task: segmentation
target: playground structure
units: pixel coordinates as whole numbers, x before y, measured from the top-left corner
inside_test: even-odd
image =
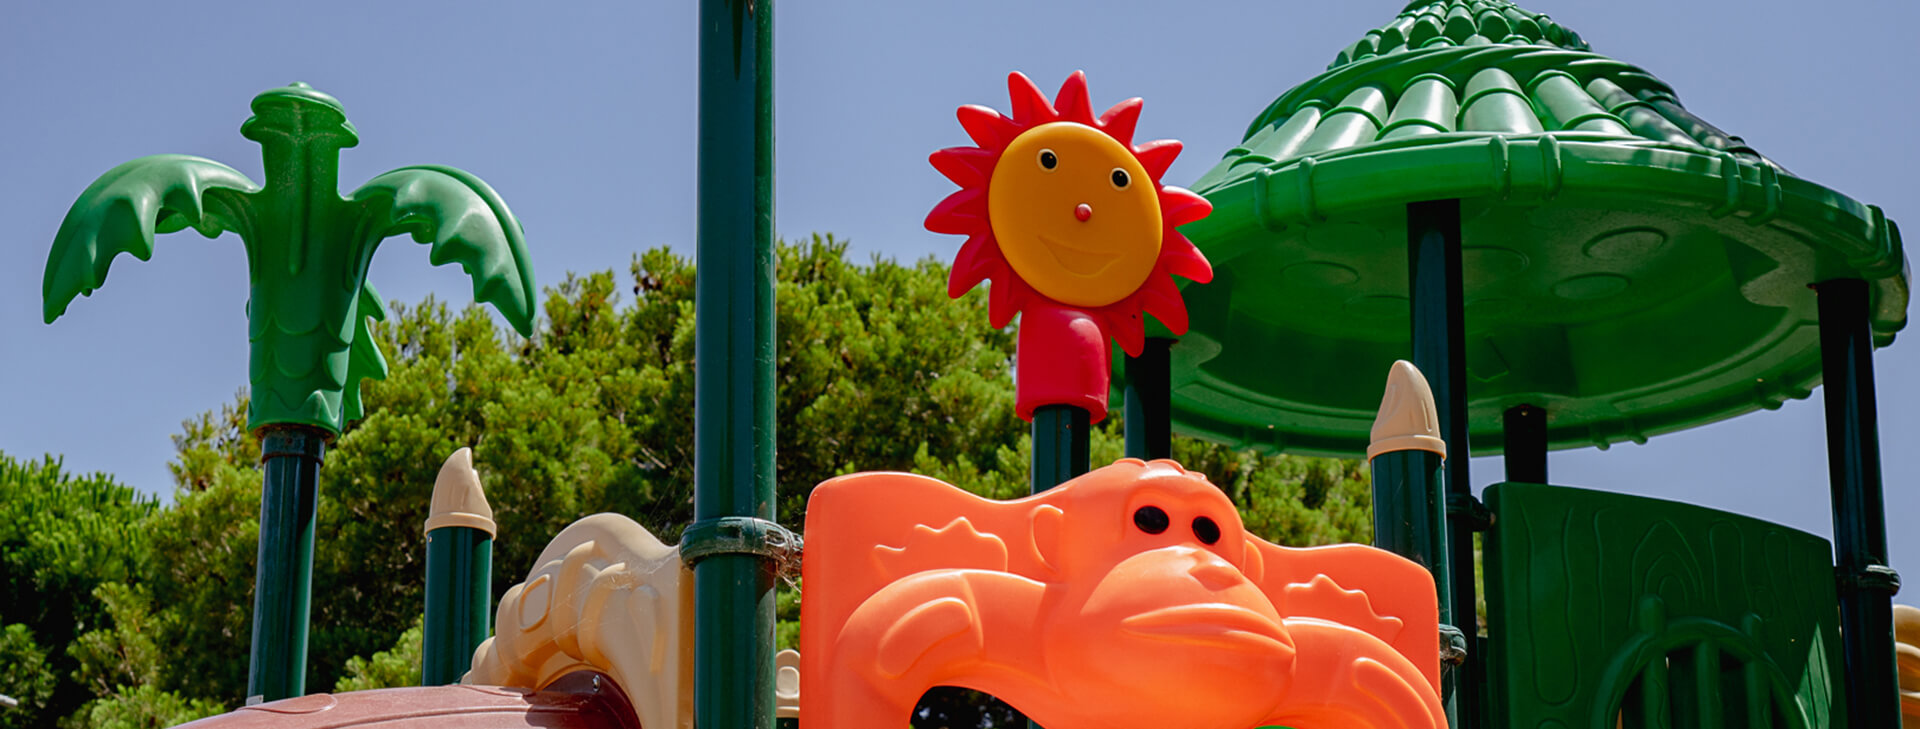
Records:
[[[772,583],[803,551],[772,511],[771,2],[707,0],[702,5],[696,516],[681,545],[668,547],[622,516],[591,515],[559,534],[487,627],[491,522],[466,456],[451,458],[429,524],[426,680],[525,687],[434,686],[343,696],[301,695],[314,488],[326,437],[356,412],[357,380],[385,372],[364,331],[381,302],[363,282],[370,245],[401,232],[466,265],[477,292],[525,333],[532,319],[532,281],[517,223],[483,183],[448,167],[398,169],[341,198],[329,156],[358,139],[336,100],[299,85],[262,93],[243,132],[267,148],[267,187],[203,159],[146,158],[115,169],[80,198],[55,244],[47,275],[47,318],[99,283],[118,251],[148,257],[154,232],[241,230],[256,269],[292,275],[256,283],[252,335],[266,477],[251,689],[263,701],[204,725],[376,722],[479,727],[508,716],[558,726],[769,727],[777,715],[853,727],[902,716],[926,687],[949,682],[989,690],[1052,726],[1584,726],[1892,727],[1901,710],[1875,434],[1871,354],[1906,323],[1907,271],[1897,229],[1881,211],[1798,177],[1692,113],[1652,74],[1593,52],[1574,32],[1503,0],[1417,0],[1254,119],[1246,138],[1186,193],[1159,183],[1178,146],[1132,145],[1136,99],[1096,117],[1079,74],[1051,101],[1016,74],[1010,116],[963,107],[960,122],[977,146],[936,153],[933,164],[963,188],[928,217],[929,228],[970,236],[954,267],[954,295],[989,277],[995,323],[1022,312],[1019,414],[1034,423],[1033,497],[993,503],[911,474],[860,474],[821,485],[811,511],[800,656],[773,655]],[[1548,484],[1547,450],[1644,439],[1802,397],[1825,385],[1837,542],[1703,507]],[[1223,495],[1166,459],[1173,431],[1249,446],[1372,460],[1377,546],[1290,550],[1244,534]],[[1084,440],[1116,389],[1124,398],[1129,460],[1093,471]],[[1467,485],[1468,452],[1504,455],[1508,479],[1476,500]],[[1486,636],[1473,627],[1475,532],[1485,532]],[[1077,234],[1119,221],[1091,238],[1124,247],[1089,264]],[[1098,184],[1055,181],[1091,157]],[[1191,654],[1128,646],[1169,636]]]

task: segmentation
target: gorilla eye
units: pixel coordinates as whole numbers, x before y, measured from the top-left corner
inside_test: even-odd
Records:
[[[1165,531],[1170,525],[1170,519],[1166,512],[1156,506],[1144,506],[1136,510],[1133,515],[1133,520],[1136,526],[1148,534],[1159,534]]]
[[[1192,528],[1195,535],[1201,542],[1210,545],[1217,543],[1221,536],[1220,528],[1212,519],[1203,516],[1195,519],[1192,523]]]
[[[1041,167],[1046,170],[1052,170],[1056,168],[1058,164],[1058,159],[1056,154],[1050,149],[1041,149],[1038,154],[1038,161]]]
[[[1123,190],[1129,186],[1130,182],[1130,177],[1126,171],[1121,168],[1115,168],[1111,174],[1111,182],[1116,189]]]

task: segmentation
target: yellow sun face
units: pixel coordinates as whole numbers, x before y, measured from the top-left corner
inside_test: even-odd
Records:
[[[987,202],[992,231],[1009,265],[1040,294],[1069,305],[1095,307],[1111,304],[1138,290],[1154,269],[1160,254],[1164,224],[1156,186],[1133,152],[1110,135],[1085,124],[1064,121],[1044,124],[1023,132],[1008,145],[992,173]]]

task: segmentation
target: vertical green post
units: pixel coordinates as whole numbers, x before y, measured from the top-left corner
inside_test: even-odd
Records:
[[[1400,360],[1392,366],[1368,447],[1374,507],[1374,546],[1399,554],[1428,569],[1434,576],[1444,659],[1443,693],[1450,726],[1460,726],[1454,688],[1457,680],[1454,662],[1464,648],[1464,634],[1457,631],[1449,590],[1451,579],[1444,492],[1446,445],[1441,438],[1433,395],[1425,379],[1412,364]]]
[[[1413,365],[1425,376],[1433,392],[1440,429],[1450,457],[1445,460],[1448,523],[1447,538],[1452,580],[1443,590],[1451,594],[1451,603],[1466,611],[1477,603],[1474,575],[1473,534],[1477,525],[1468,467],[1471,451],[1468,441],[1465,374],[1460,209],[1458,199],[1415,202],[1407,206]],[[1477,620],[1461,620],[1469,648],[1465,661],[1455,673],[1459,726],[1476,727],[1484,724],[1484,660],[1476,642]]]
[[[1510,408],[1503,413],[1503,457],[1505,469],[1505,480],[1513,482],[1548,484],[1546,411],[1536,406],[1522,404]]]
[[[699,99],[696,308],[695,524],[714,523],[726,517],[773,520],[775,423],[774,341],[772,0],[701,0],[699,16]],[[708,555],[695,563],[694,725],[708,729],[770,729],[775,718],[774,605],[775,564],[769,555],[730,552]]]
[[[456,526],[427,531],[427,579],[422,651],[422,686],[455,685],[470,668],[474,651],[490,634],[490,601],[493,534],[479,529]]]
[[[1176,340],[1159,337],[1147,338],[1139,357],[1127,357],[1125,367],[1124,416],[1125,456],[1149,460],[1171,458],[1170,349]]]
[[[311,579],[317,508],[318,475],[329,434],[319,428],[278,423],[261,429],[263,479],[247,705],[303,695],[310,609]]]
[[[1030,493],[1039,493],[1090,471],[1090,414],[1085,409],[1068,405],[1044,405],[1035,409],[1031,426],[1032,458],[1030,477]]]
[[[1879,457],[1868,287],[1864,280],[1846,279],[1816,284],[1823,370],[1823,397],[1825,406],[1842,640],[1845,654],[1848,714],[1853,727],[1895,727],[1900,721],[1890,598],[1898,589],[1898,576],[1886,564],[1888,555]]]
[[[425,604],[422,651],[422,686],[455,685],[470,668],[474,651],[490,634],[492,547],[497,528],[467,448],[460,448],[445,462],[436,480],[429,516],[424,525],[427,540]]]
[[[1031,427],[1032,459],[1030,466],[1030,493],[1039,493],[1057,486],[1090,470],[1090,413],[1084,409],[1069,405],[1056,405],[1035,407]],[[1029,720],[1026,725],[1031,729],[1041,729],[1038,724]]]

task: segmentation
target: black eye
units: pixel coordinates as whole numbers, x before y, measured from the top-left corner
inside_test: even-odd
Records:
[[[1155,506],[1143,506],[1134,512],[1133,519],[1136,526],[1148,534],[1159,534],[1165,531],[1170,525],[1170,519],[1166,512]]]
[[[1124,190],[1130,185],[1130,177],[1124,169],[1116,168],[1111,172],[1111,180],[1114,188]]]
[[[1058,159],[1056,154],[1050,149],[1041,149],[1038,155],[1038,161],[1041,167],[1046,170],[1052,170],[1056,168],[1058,164]]]
[[[1195,535],[1201,542],[1210,545],[1217,543],[1221,536],[1220,528],[1212,519],[1203,516],[1195,519],[1192,524],[1192,528]]]

